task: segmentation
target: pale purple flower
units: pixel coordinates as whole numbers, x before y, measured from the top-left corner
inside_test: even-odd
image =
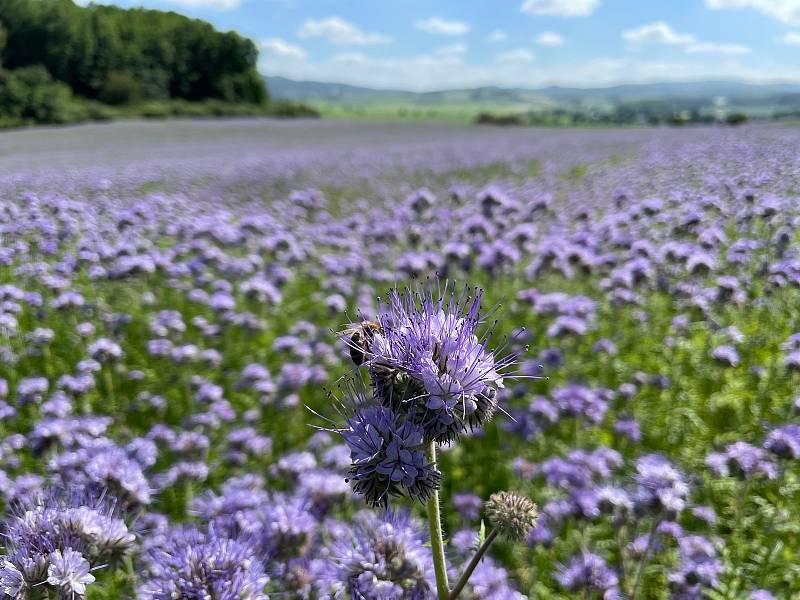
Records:
[[[91,574],[90,564],[81,553],[77,552],[70,548],[66,548],[62,551],[57,549],[50,554],[49,561],[47,583],[58,588],[64,596],[73,598],[85,596],[86,586],[94,582],[96,578]]]

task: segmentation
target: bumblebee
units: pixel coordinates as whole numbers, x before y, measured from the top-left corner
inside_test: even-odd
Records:
[[[366,360],[370,345],[376,333],[381,333],[382,329],[381,325],[375,322],[368,320],[364,320],[344,331],[345,335],[349,335],[348,345],[350,349],[350,355],[351,359],[356,366],[363,364]]]

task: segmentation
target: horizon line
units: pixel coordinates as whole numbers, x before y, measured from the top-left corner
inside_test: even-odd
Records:
[[[297,83],[311,83],[357,87],[378,91],[414,93],[429,93],[463,91],[487,88],[514,89],[529,91],[538,91],[550,88],[568,88],[584,90],[599,90],[624,86],[641,86],[665,84],[734,84],[754,86],[787,85],[800,85],[800,79],[768,79],[762,80],[729,78],[717,79],[702,78],[621,80],[594,85],[590,85],[583,83],[553,82],[544,82],[527,87],[523,85],[507,85],[500,83],[466,84],[462,86],[443,88],[424,88],[416,89],[397,87],[386,87],[342,81],[307,79],[298,79],[278,74],[259,73],[264,77],[269,78],[279,77]]]

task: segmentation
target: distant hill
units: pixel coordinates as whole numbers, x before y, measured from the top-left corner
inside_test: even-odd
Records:
[[[475,104],[516,105],[523,104],[548,105],[589,101],[673,100],[682,99],[704,100],[722,97],[735,101],[772,100],[779,104],[781,99],[800,97],[800,83],[757,84],[725,81],[669,82],[629,84],[595,88],[584,88],[553,86],[535,89],[492,87],[422,92],[377,89],[344,84],[309,81],[297,81],[278,76],[266,78],[273,98],[315,103],[315,102],[363,104],[398,103],[423,106],[435,106],[445,104]]]

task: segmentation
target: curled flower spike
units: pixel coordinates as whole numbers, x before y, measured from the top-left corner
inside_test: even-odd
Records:
[[[530,531],[536,524],[538,517],[537,505],[525,496],[514,492],[502,491],[491,495],[485,506],[486,513],[490,523],[502,533],[513,540],[520,540],[525,538]]]
[[[414,500],[425,501],[440,487],[441,475],[429,462],[426,456],[422,428],[386,406],[380,405],[368,398],[364,384],[357,380],[346,382],[344,401],[340,403],[339,411],[345,419],[344,425],[329,430],[340,434],[350,450],[351,465],[348,471],[348,478],[355,492],[364,496],[366,501],[373,506],[386,506],[390,496],[406,495]]]

